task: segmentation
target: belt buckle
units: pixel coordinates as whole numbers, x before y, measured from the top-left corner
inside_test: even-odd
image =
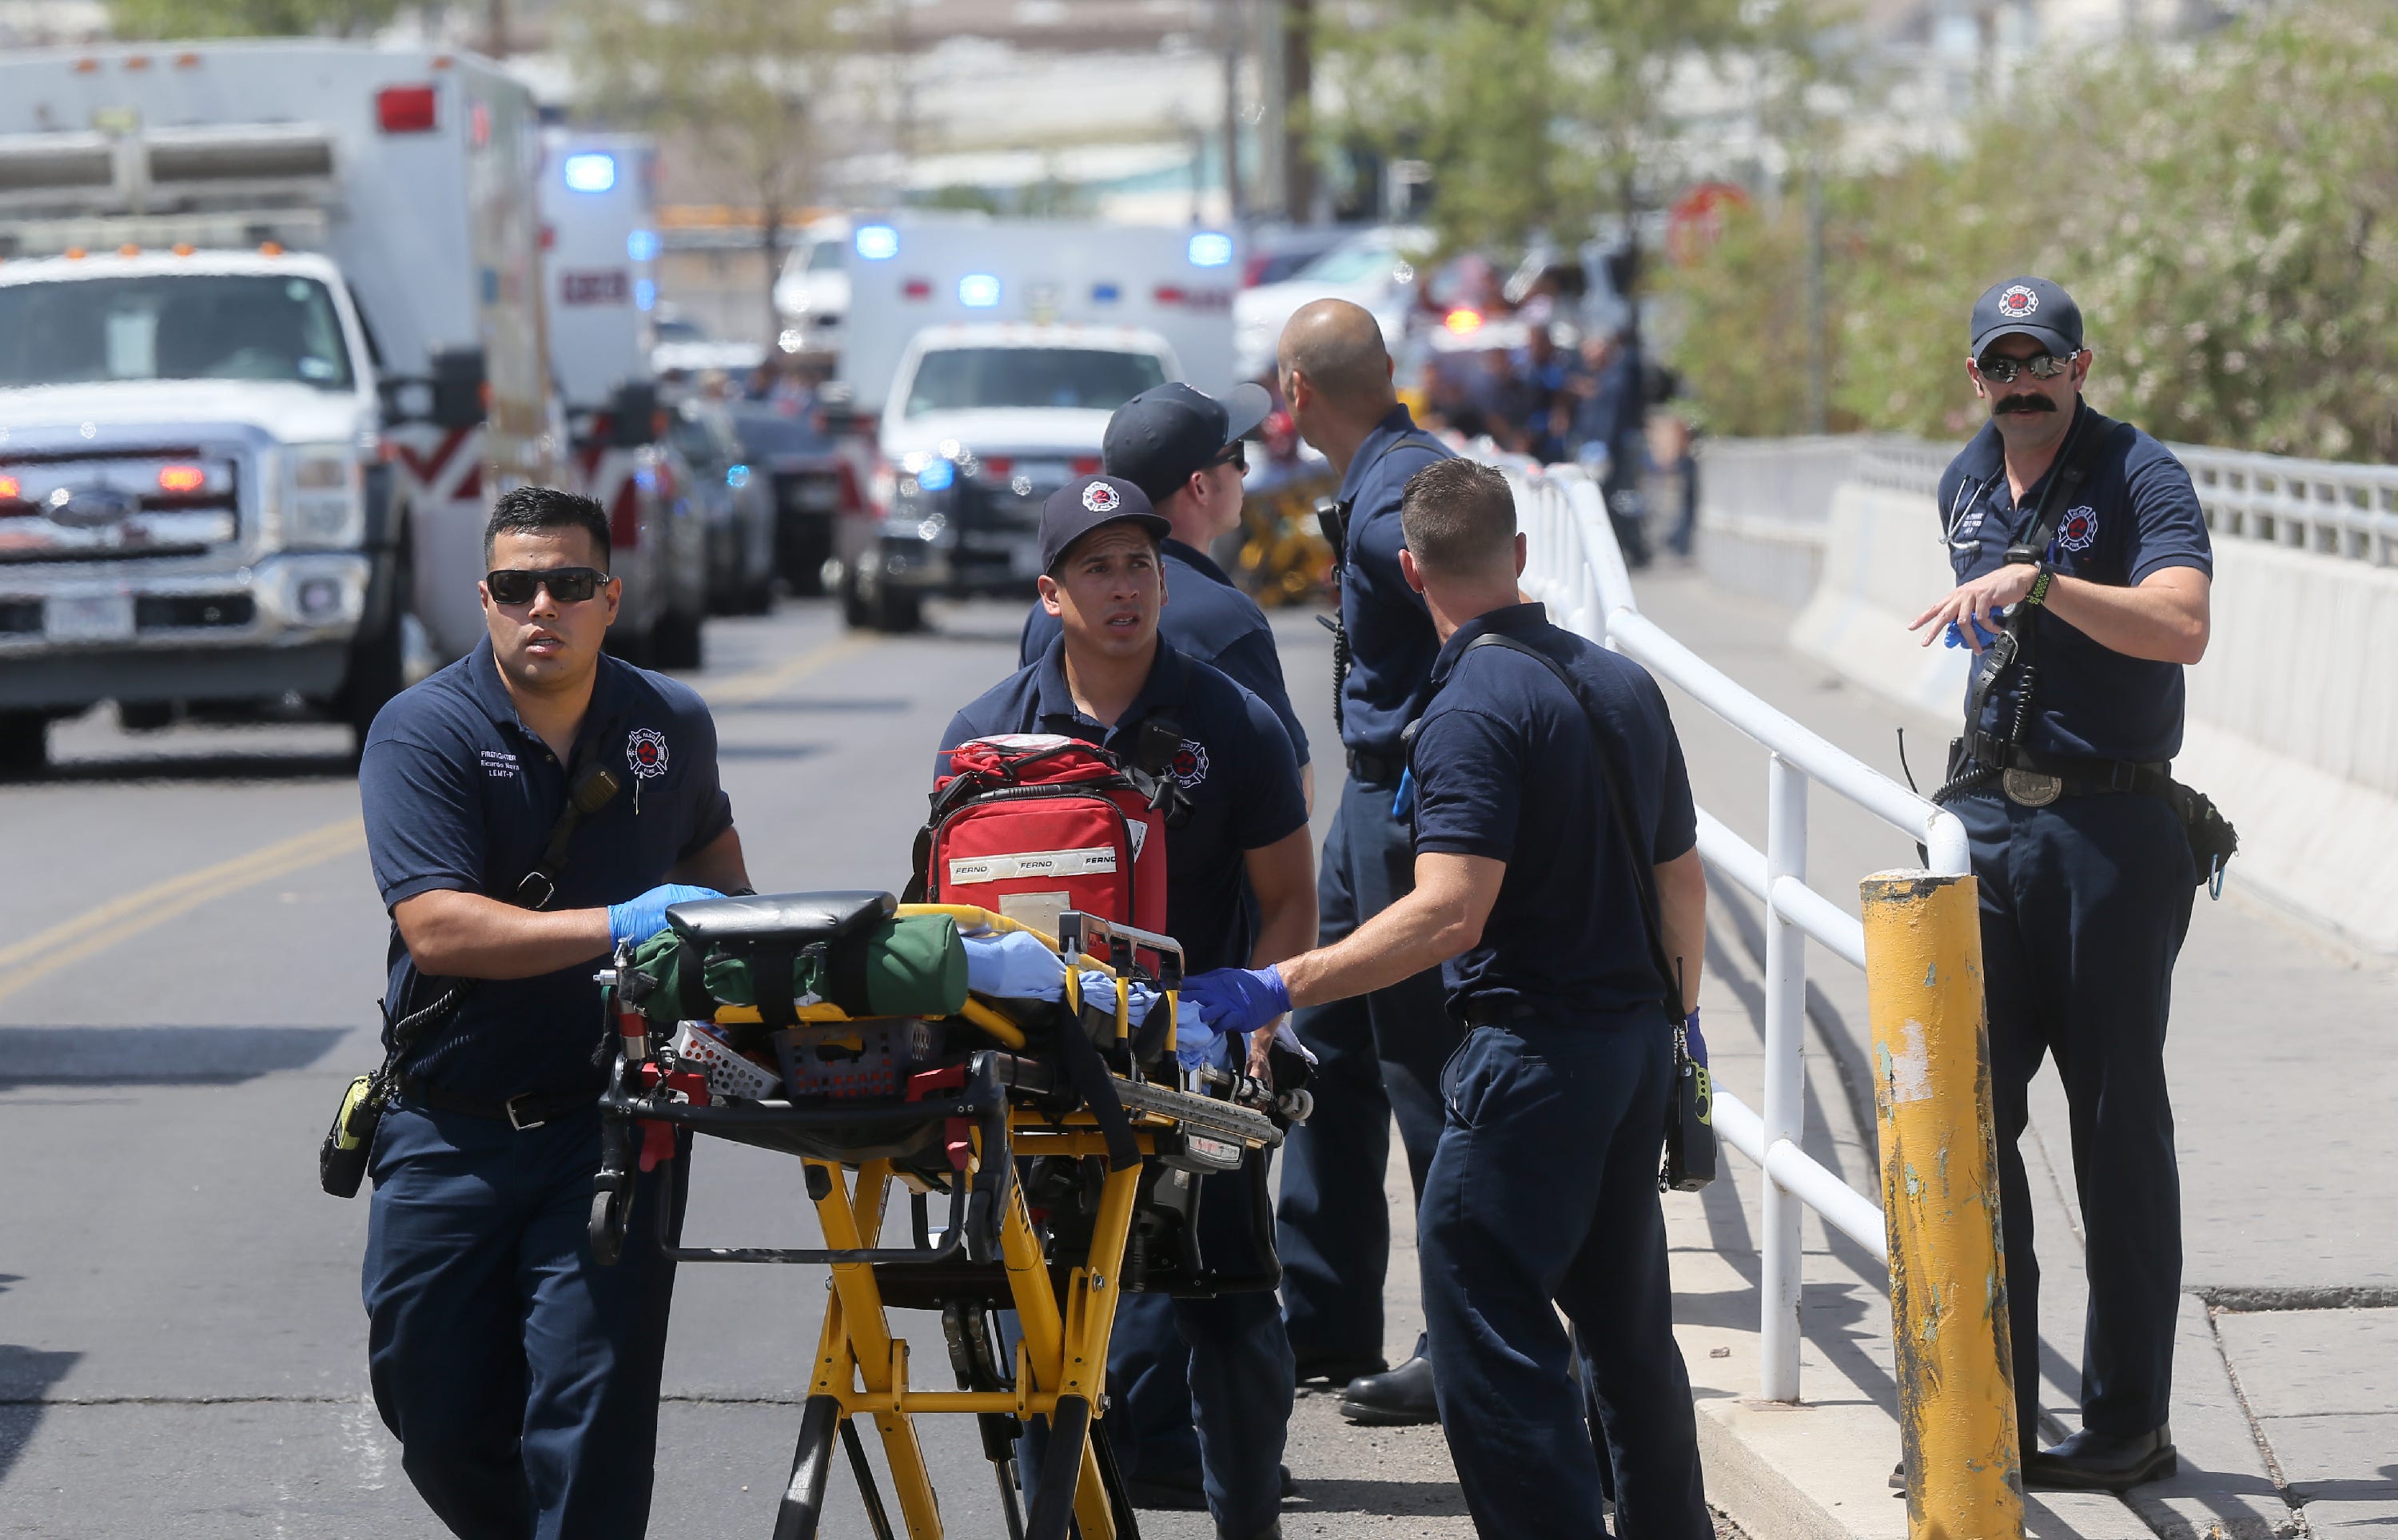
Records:
[[[526,1132],[545,1126],[549,1119],[546,1117],[536,1118],[527,1120],[519,1109],[519,1104],[532,1099],[535,1093],[524,1092],[507,1099],[503,1105],[508,1123],[515,1132]]]
[[[2010,768],[2002,772],[2001,786],[2005,796],[2017,805],[2031,808],[2044,807],[2056,801],[2065,790],[2063,777]]]

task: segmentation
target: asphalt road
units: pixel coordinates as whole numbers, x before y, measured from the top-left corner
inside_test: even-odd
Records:
[[[367,1396],[358,1271],[368,1205],[328,1199],[316,1187],[314,1151],[345,1079],[371,1065],[385,925],[368,871],[342,732],[319,726],[120,732],[105,713],[53,730],[56,774],[0,792],[0,1533],[82,1537],[436,1536]],[[900,887],[923,805],[928,758],[952,710],[1011,668],[1021,610],[998,603],[936,609],[933,631],[906,638],[852,637],[825,606],[803,603],[764,619],[710,623],[710,666],[694,676],[721,725],[722,769],[757,884],[770,890]],[[794,1395],[815,1342],[824,1282],[817,1269],[687,1265],[678,1282],[653,1533],[734,1536],[767,1533],[801,1413]],[[1295,1426],[1291,1459],[1310,1489],[1287,1520],[1290,1533],[1468,1532],[1436,1429],[1352,1431],[1309,1397]],[[697,1243],[817,1244],[794,1161],[710,1141],[700,1152],[686,1236]],[[994,1484],[964,1418],[924,1422],[950,1533],[1001,1535]],[[828,1535],[869,1533],[845,1469],[835,1480]],[[1294,665],[1323,678],[1319,628],[1293,616]],[[1152,1515],[1152,1535],[1208,1534],[1205,1516]],[[901,1331],[938,1360],[938,1321],[902,1319]],[[1327,717],[1328,690],[1315,683],[1304,703]]]

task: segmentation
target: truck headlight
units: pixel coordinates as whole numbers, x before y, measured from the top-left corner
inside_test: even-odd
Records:
[[[362,479],[354,449],[346,443],[296,446],[286,451],[287,495],[283,521],[284,543],[290,548],[352,548],[364,540],[365,512]]]

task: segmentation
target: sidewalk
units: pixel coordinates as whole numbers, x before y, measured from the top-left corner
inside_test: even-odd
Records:
[[[2200,902],[2181,959],[2169,1062],[2180,1126],[2186,1267],[2174,1418],[2183,1473],[2122,1499],[2036,1493],[2027,1507],[2028,1533],[2095,1540],[2391,1533],[2398,1530],[2398,1212],[2374,1197],[2398,1146],[2398,1124],[2378,1113],[2398,1093],[2387,1027],[2398,1018],[2398,969],[2357,959],[2240,897],[2237,864],[2222,904]],[[1680,1330],[1703,1415],[1711,1500],[1756,1536],[1901,1536],[1906,1505],[1887,1485],[1898,1447],[1885,1276],[1879,1264],[1808,1216],[1801,1407],[1757,1403],[1758,1172],[1731,1156],[1725,1178],[1698,1198],[1668,1197]],[[1950,725],[1920,719],[1841,685],[1782,648],[1789,613],[1721,595],[1685,572],[1643,576],[1638,600],[1653,619],[1728,674],[1866,762],[1895,772],[1899,726],[1920,779],[1937,772]],[[2062,1096],[2051,1071],[2037,1083],[2028,1147],[2042,1267],[2043,1441],[2075,1428],[2084,1282]],[[1845,963],[1812,947],[1805,1148],[1861,1190],[1875,1190],[1863,980]],[[1715,885],[1705,1000],[1719,1081],[1754,1105],[1761,1075],[1761,917],[1757,904]],[[1763,844],[1764,753],[1669,687],[1701,804],[1752,843]],[[1854,913],[1857,877],[1918,861],[1908,840],[1836,799],[1817,793],[1811,804],[1810,868],[1818,890]]]

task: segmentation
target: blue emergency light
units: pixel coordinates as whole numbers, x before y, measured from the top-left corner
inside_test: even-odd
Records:
[[[636,280],[634,287],[634,297],[637,309],[645,312],[652,310],[656,303],[656,284],[647,277]]]
[[[896,257],[899,245],[898,234],[895,228],[884,224],[869,224],[858,227],[855,233],[853,243],[856,256],[869,261],[885,261]]]
[[[1001,292],[1000,281],[995,275],[985,274],[971,274],[960,278],[957,296],[961,304],[970,308],[989,308],[998,305]]]
[[[628,260],[638,262],[649,261],[656,259],[660,247],[659,239],[654,232],[645,229],[636,229],[627,234],[626,248]]]
[[[921,489],[931,493],[945,490],[952,485],[955,475],[955,468],[952,462],[945,459],[935,459],[918,472],[916,479]]]
[[[1227,265],[1233,258],[1233,243],[1229,234],[1214,232],[1201,232],[1192,234],[1188,241],[1187,255],[1191,264],[1197,267],[1214,267]]]
[[[597,152],[570,154],[563,161],[564,184],[571,190],[580,193],[596,194],[608,192],[616,185],[617,170],[614,155]]]
[[[1091,299],[1094,303],[1113,303],[1121,299],[1121,288],[1117,284],[1111,282],[1101,282],[1094,285],[1091,293]]]

